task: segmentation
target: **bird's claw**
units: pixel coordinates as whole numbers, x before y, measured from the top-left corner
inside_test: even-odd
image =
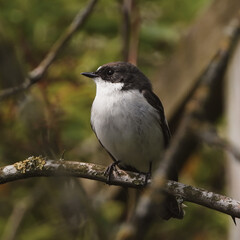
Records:
[[[116,171],[117,170],[116,167],[119,163],[121,161],[114,161],[113,163],[108,166],[104,173],[104,176],[107,176],[107,184],[111,184],[111,177],[113,173],[113,171]]]

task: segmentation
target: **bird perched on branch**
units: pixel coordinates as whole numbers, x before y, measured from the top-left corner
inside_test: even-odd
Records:
[[[83,72],[82,75],[93,79],[96,84],[96,94],[91,111],[91,125],[100,143],[114,161],[108,168],[107,172],[110,182],[111,174],[116,165],[121,169],[145,173],[149,176],[156,167],[163,154],[164,150],[168,145],[170,140],[170,131],[165,116],[162,104],[158,97],[153,93],[151,84],[147,77],[135,66],[126,62],[113,62],[101,66],[94,72]],[[170,217],[183,218],[183,210],[179,204],[173,196],[167,196],[165,201],[166,209],[163,219],[169,219]],[[177,176],[173,180],[177,180]]]

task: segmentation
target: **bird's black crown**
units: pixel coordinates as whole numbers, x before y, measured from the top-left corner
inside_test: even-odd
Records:
[[[90,73],[83,73],[83,75],[93,78],[98,77],[100,77],[102,80],[107,81],[114,83],[122,83],[124,84],[122,90],[138,89],[139,90],[147,89],[151,90],[152,88],[150,81],[148,79],[137,67],[130,63],[124,62],[113,62],[101,66],[96,72]]]

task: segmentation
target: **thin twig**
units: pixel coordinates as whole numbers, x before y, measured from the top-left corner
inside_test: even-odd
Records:
[[[87,6],[83,11],[81,10],[75,17],[67,29],[55,43],[49,51],[45,58],[43,59],[37,67],[30,72],[23,83],[19,85],[12,88],[5,89],[0,92],[0,100],[4,99],[12,95],[26,90],[41,79],[47,71],[49,67],[53,62],[56,58],[60,52],[68,42],[76,31],[82,27],[85,22],[92,12],[93,9],[98,0],[91,0]]]
[[[239,161],[240,161],[240,152],[238,148],[232,143],[226,139],[223,138],[219,136],[215,127],[210,124],[208,124],[202,128],[198,129],[198,131],[196,131],[197,136],[201,139],[206,143],[210,145],[224,150],[231,154]]]

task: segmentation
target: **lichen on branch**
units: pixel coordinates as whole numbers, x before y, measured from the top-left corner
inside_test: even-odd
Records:
[[[32,156],[24,160],[17,162],[12,165],[8,165],[0,168],[0,184],[2,184],[26,178],[39,177],[61,177],[63,176],[85,178],[100,181],[109,184],[107,176],[104,175],[106,167],[97,164],[80,162],[75,161],[53,160],[40,156]],[[181,183],[169,180],[166,180],[162,187],[162,191],[181,198],[185,201],[188,201],[219,211],[237,218],[240,218],[240,202],[229,197],[225,196],[202,189]],[[133,172],[129,172],[118,169],[114,171],[111,177],[111,185],[116,185],[125,187],[140,188],[145,187],[145,174],[141,174]],[[149,180],[149,185],[151,188],[151,180]]]

